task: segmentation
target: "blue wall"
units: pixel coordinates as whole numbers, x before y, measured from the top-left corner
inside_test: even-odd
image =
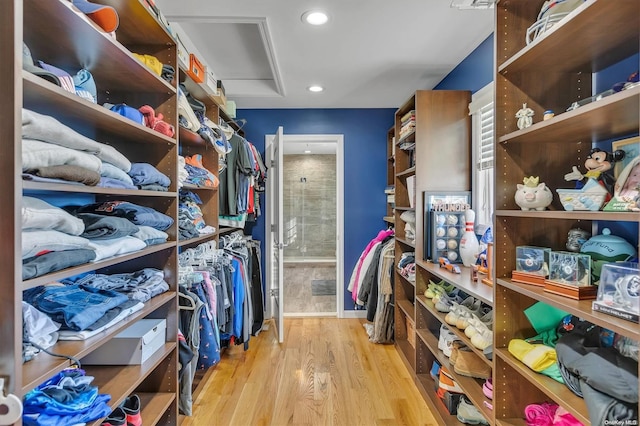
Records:
[[[354,267],[362,251],[371,239],[375,237],[380,230],[387,228],[381,218],[386,214],[386,196],[384,192],[386,184],[386,138],[388,129],[393,125],[395,109],[306,109],[242,110],[238,109],[237,113],[238,119],[245,118],[248,122],[243,128],[247,140],[253,143],[259,152],[265,157],[264,139],[266,134],[275,134],[279,125],[284,127],[284,134],[344,134],[344,276],[345,288]],[[260,196],[264,214],[259,219],[252,231],[253,238],[263,242],[263,265],[265,265],[264,258],[265,226],[264,217],[265,207],[264,196]],[[350,310],[354,308],[350,292],[345,290],[345,310]]]
[[[494,77],[494,57],[493,53],[494,45],[494,38],[492,33],[472,52],[459,64],[439,83],[435,86],[434,90],[469,90],[473,93],[482,88],[492,81]]]

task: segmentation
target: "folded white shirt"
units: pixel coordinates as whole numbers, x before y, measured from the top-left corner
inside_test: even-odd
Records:
[[[85,226],[83,221],[60,208],[52,205],[38,198],[22,196],[22,230],[54,230],[66,233],[72,235],[80,235],[84,232]]]
[[[26,259],[35,256],[39,253],[54,251],[61,251],[79,249],[91,249],[89,240],[85,238],[68,234],[54,230],[32,230],[32,231],[22,231],[22,259]]]
[[[158,239],[163,239],[166,241],[168,238],[168,234],[165,232],[146,225],[138,225],[139,230],[135,233],[131,235],[143,241]]]
[[[96,257],[92,262],[96,262],[113,256],[125,254],[143,249],[147,246],[146,243],[137,238],[129,236],[119,238],[103,240],[93,240],[89,242],[90,248],[96,251]]]

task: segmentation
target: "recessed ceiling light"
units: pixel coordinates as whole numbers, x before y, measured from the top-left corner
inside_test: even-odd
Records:
[[[309,11],[305,12],[302,16],[302,21],[308,23],[312,25],[321,25],[325,24],[328,20],[327,14],[321,11],[313,10],[315,11]]]
[[[308,90],[312,92],[321,92],[325,89],[321,86],[317,85],[313,85],[309,87],[308,86]]]
[[[309,154],[312,152],[309,150],[305,150],[304,152],[305,154]]]

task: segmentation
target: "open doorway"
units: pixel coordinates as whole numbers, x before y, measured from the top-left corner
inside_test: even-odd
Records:
[[[282,199],[283,249],[283,316],[340,316],[344,303],[344,292],[342,255],[343,193],[343,135],[290,135],[284,134],[282,146],[283,160],[281,169],[283,177],[280,192]]]

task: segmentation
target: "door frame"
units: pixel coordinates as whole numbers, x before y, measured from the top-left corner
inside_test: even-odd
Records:
[[[336,215],[337,219],[336,228],[336,314],[338,318],[345,318],[344,304],[346,287],[344,281],[344,172],[344,134],[283,134],[282,147],[284,153],[284,146],[288,143],[326,143],[328,142],[336,144],[336,184],[337,188],[336,197]],[[267,303],[268,308],[267,317],[272,318],[275,313],[273,303]],[[274,134],[265,135],[265,147],[269,146],[275,136]],[[270,202],[269,194],[266,194],[265,203],[268,206]],[[264,262],[270,262],[273,260],[268,258]],[[270,229],[265,229],[266,236]],[[268,227],[270,222],[267,222],[265,226]],[[267,287],[270,288],[270,281]]]

